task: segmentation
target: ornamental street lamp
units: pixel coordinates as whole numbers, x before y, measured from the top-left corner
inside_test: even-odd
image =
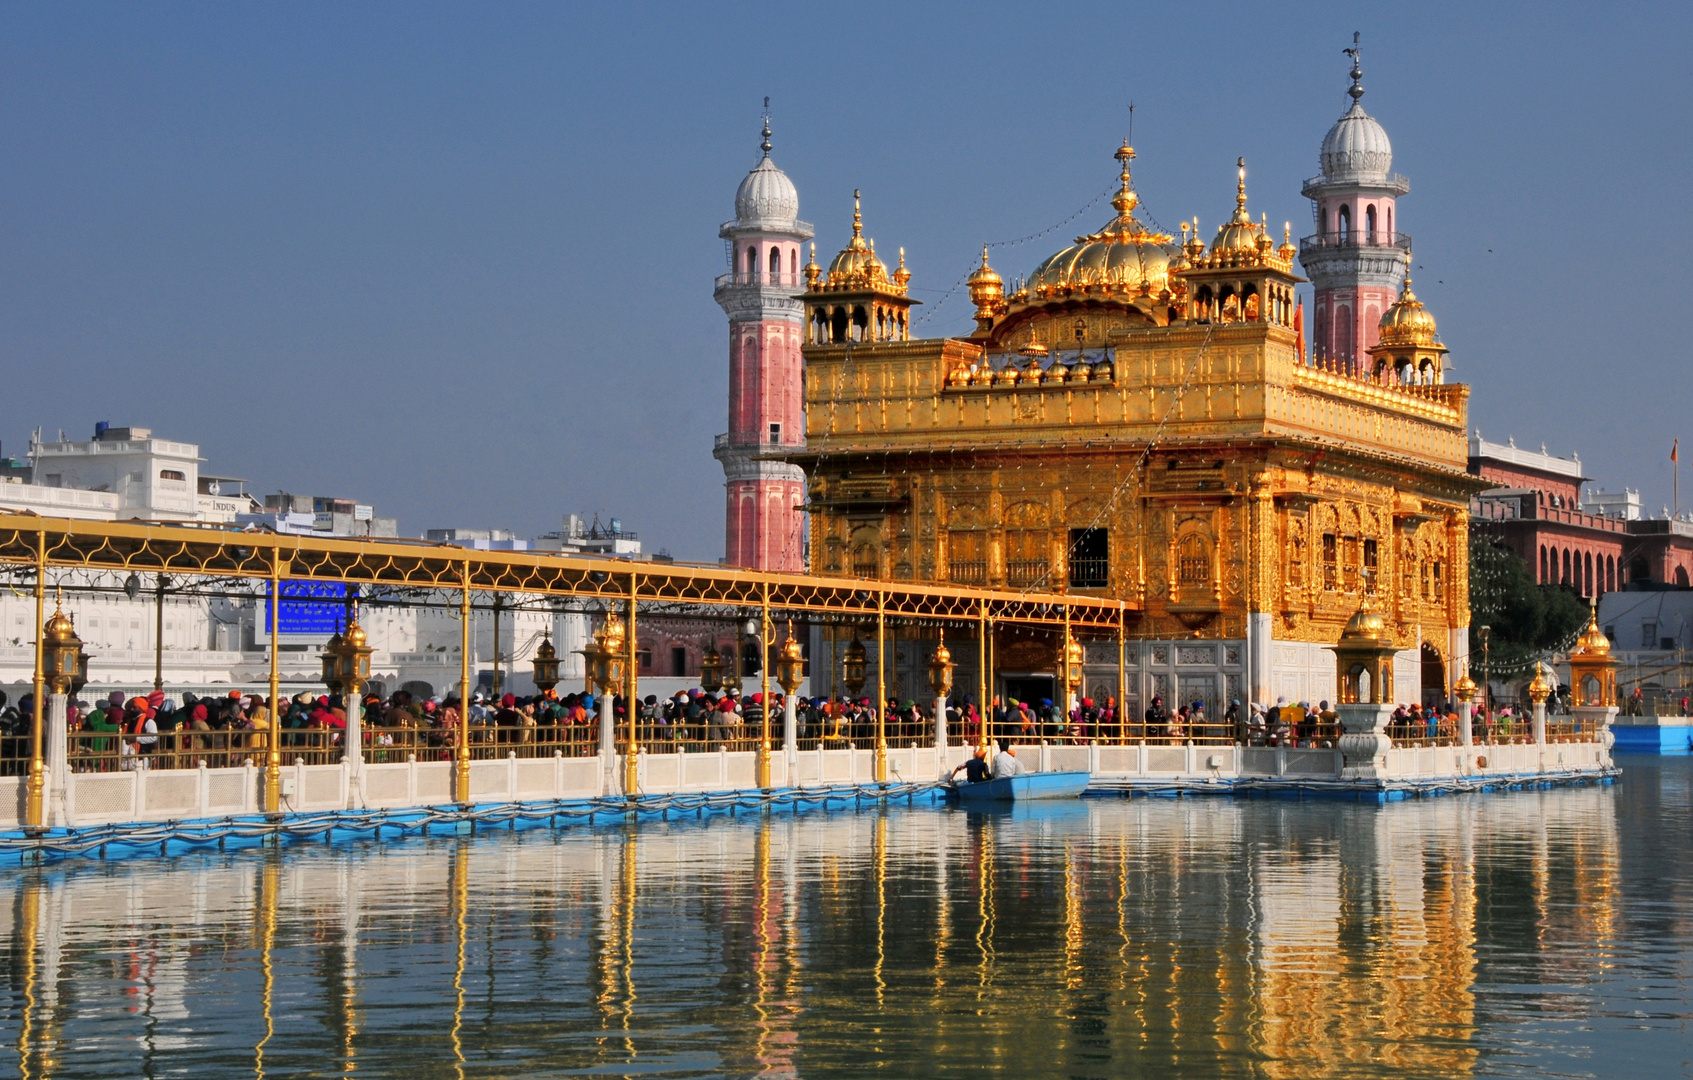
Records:
[[[947,720],[946,713],[947,697],[951,689],[954,669],[950,652],[944,643],[944,629],[942,629],[938,643],[927,664],[930,686],[935,695],[935,737],[937,754],[941,759],[944,767],[947,739]]]
[[[929,680],[931,688],[937,698],[944,699],[950,692],[955,665],[951,662],[951,654],[944,642],[944,629],[939,642],[930,657],[927,666]]]
[[[803,679],[805,663],[802,646],[793,635],[793,626],[790,618],[786,638],[780,647],[775,667],[778,681],[784,692],[784,725],[783,734],[784,750],[789,756],[790,771],[793,764],[793,755],[797,750],[797,711],[798,701],[795,695]]]
[[[842,683],[849,697],[858,699],[866,681],[867,658],[865,645],[855,636],[844,652],[842,662]]]
[[[45,656],[45,677],[50,694],[65,695],[76,692],[86,681],[86,655],[83,651],[83,643],[76,634],[71,618],[56,604],[55,613],[44,626]]]
[[[790,619],[787,636],[779,650],[776,666],[777,679],[785,694],[792,695],[796,693],[804,677],[804,668],[805,664],[802,647],[793,634]]]
[[[333,693],[342,694],[350,717],[357,707],[356,698],[370,678],[370,658],[374,650],[368,646],[366,633],[359,624],[355,612],[344,635],[339,633],[332,636],[322,656],[323,680]]]
[[[708,642],[700,662],[700,688],[708,693],[714,693],[722,688],[724,664],[723,659],[713,643]]]
[[[550,639],[550,629],[545,629],[542,643],[537,648],[533,661],[533,681],[538,690],[544,693],[551,690],[559,680],[559,661],[556,650]]]

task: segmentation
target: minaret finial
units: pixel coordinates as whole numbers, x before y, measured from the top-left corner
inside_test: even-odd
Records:
[[[1237,207],[1243,211],[1247,201],[1245,179],[1245,168],[1244,157],[1239,157],[1237,161]]]
[[[853,236],[856,239],[860,238],[862,233],[862,221],[860,207],[860,191],[855,188],[854,195],[854,213]]]
[[[1125,223],[1132,218],[1132,212],[1138,203],[1138,196],[1133,192],[1131,174],[1129,163],[1136,155],[1128,139],[1124,138],[1122,146],[1113,155],[1121,164],[1120,177],[1120,190],[1112,200],[1112,205],[1117,209],[1120,221]]]
[[[1360,33],[1355,31],[1353,38],[1353,47],[1342,51],[1352,58],[1352,66],[1350,74],[1352,85],[1347,92],[1353,99],[1356,104],[1365,92],[1361,84],[1361,58]]]
[[[770,97],[764,96],[764,107],[761,148],[764,155],[768,156],[772,148],[771,137],[770,114],[769,109]]]

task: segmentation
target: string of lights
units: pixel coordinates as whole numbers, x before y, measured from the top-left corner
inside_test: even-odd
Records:
[[[989,242],[985,246],[989,249],[1013,248],[1039,239],[1073,222],[1092,209],[1105,198],[1117,191],[1116,184],[1110,184],[1103,189],[1085,204],[1065,218],[1036,232],[1013,239]],[[914,326],[922,325],[939,314],[946,304],[963,286],[976,267],[971,266],[950,286],[940,300],[913,321]]]

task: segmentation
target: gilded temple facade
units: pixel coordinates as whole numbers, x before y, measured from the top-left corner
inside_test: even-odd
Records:
[[[1466,472],[1467,387],[1444,379],[1445,349],[1408,280],[1379,320],[1366,364],[1306,355],[1295,246],[1249,212],[1243,160],[1232,213],[1208,243],[1185,221],[1179,239],[1142,224],[1124,143],[1113,219],[1008,285],[984,258],[968,282],[976,329],[966,337],[910,338],[905,262],[891,275],[862,239],[856,211],[853,240],[824,273],[813,258],[805,271],[805,451],[784,458],[807,471],[811,568],[824,574],[1115,597],[1124,607],[1128,708],[1202,700],[1214,716],[1231,700],[1335,700],[1334,642],[1363,605],[1384,613],[1399,651],[1394,670],[1400,700],[1443,698],[1466,660],[1468,501],[1477,484]],[[994,640],[994,694],[1056,699],[1057,641],[1002,628]],[[1080,696],[1118,696],[1116,642],[1087,642]],[[921,697],[920,641],[897,685],[900,697]],[[973,649],[957,648],[959,688],[974,688]]]

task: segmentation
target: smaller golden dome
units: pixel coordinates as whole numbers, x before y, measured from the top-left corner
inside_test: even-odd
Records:
[[[1544,665],[1537,663],[1534,678],[1527,688],[1528,695],[1533,703],[1537,705],[1543,704],[1550,695],[1552,687],[1544,677]]]
[[[355,619],[348,628],[343,640],[347,644],[355,648],[362,648],[366,646],[368,638],[366,632]]]
[[[1435,320],[1411,289],[1411,279],[1408,272],[1399,299],[1386,310],[1379,322],[1379,342],[1388,345],[1428,346],[1436,343],[1437,327]]]
[[[1238,159],[1237,206],[1233,215],[1219,230],[1211,245],[1210,252],[1213,256],[1241,253],[1261,254],[1261,241],[1266,240],[1263,226],[1252,222],[1246,207],[1245,171],[1244,158]]]
[[[1369,605],[1367,600],[1349,621],[1342,634],[1342,639],[1353,638],[1362,638],[1380,641],[1389,637],[1384,616]]]
[[[1608,656],[1612,648],[1610,641],[1600,629],[1596,619],[1596,611],[1590,614],[1589,624],[1579,637],[1573,654],[1583,656]]]
[[[789,661],[803,660],[803,650],[798,640],[792,636],[791,627],[789,635],[780,647],[779,654],[781,659]]]
[[[816,260],[816,245],[813,241],[810,246],[810,256],[808,262],[802,270],[809,287],[816,288],[818,281],[822,274],[822,270]]]
[[[966,280],[972,300],[979,308],[1004,297],[1004,280],[989,266],[988,245],[983,245],[981,264]]]
[[[550,639],[550,632],[544,632],[543,642],[538,646],[535,658],[539,660],[549,660],[556,659],[557,655],[556,650]]]
[[[64,644],[78,640],[72,620],[57,605],[53,614],[44,625],[44,636],[47,643],[51,645]]]

